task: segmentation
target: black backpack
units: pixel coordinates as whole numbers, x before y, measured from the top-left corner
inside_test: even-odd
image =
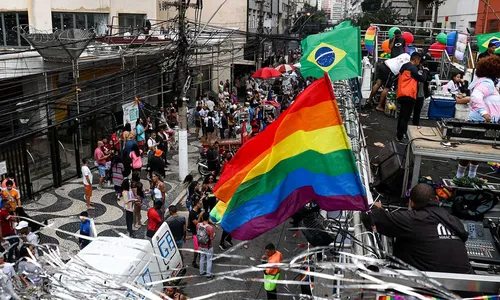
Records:
[[[213,132],[214,130],[214,123],[212,118],[208,118],[207,131],[209,132]]]

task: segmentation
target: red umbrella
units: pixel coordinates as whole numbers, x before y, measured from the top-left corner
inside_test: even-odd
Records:
[[[289,72],[297,69],[296,68],[296,67],[290,64],[282,64],[274,68],[282,73]]]
[[[258,70],[251,76],[254,78],[258,78],[265,79],[279,77],[282,75],[279,71],[273,68],[266,67]]]

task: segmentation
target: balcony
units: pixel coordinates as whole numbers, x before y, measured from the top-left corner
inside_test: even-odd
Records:
[[[417,17],[418,22],[423,22],[432,20],[432,16],[433,12],[432,9],[426,9],[422,11],[422,13],[419,12],[418,19]]]

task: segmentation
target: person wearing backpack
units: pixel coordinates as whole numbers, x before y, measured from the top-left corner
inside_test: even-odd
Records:
[[[205,120],[207,137],[207,141],[211,141],[213,139],[213,135],[215,131],[215,123],[216,123],[213,117],[213,112],[209,112],[208,115]]]
[[[214,278],[211,272],[213,255],[213,240],[215,236],[215,232],[213,227],[209,223],[209,212],[204,212],[200,215],[198,224],[196,225],[197,231],[196,235],[198,243],[199,248],[201,252],[200,255],[200,265],[199,263],[200,271],[200,275],[203,276],[205,275],[209,278]],[[205,263],[206,265],[206,273],[205,270]]]

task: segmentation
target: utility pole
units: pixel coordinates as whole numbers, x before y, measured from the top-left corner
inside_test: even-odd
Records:
[[[189,48],[186,32],[185,16],[187,7],[185,0],[178,0],[179,4],[178,8],[179,12],[178,19],[178,30],[179,34],[178,41],[178,50],[177,63],[178,77],[181,88],[178,104],[180,129],[178,133],[179,153],[179,180],[181,181],[189,174],[188,163],[188,154],[187,131],[187,101],[186,94],[190,85],[191,78],[188,74],[188,62],[187,64],[188,46]]]
[[[264,6],[265,0],[255,0],[255,3],[258,4],[258,25],[257,34],[258,32],[257,39],[257,48],[256,52],[257,62],[257,69],[259,69],[262,67],[263,53],[263,44],[264,22]]]

